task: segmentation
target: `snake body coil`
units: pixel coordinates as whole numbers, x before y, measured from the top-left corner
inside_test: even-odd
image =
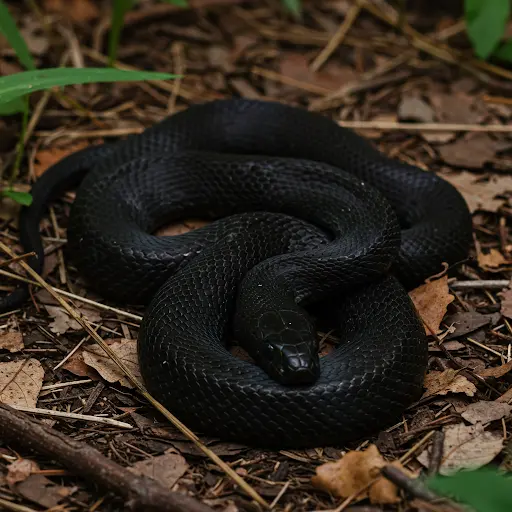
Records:
[[[22,245],[43,255],[37,226],[48,200],[63,187],[82,180],[71,212],[67,245],[76,266],[95,290],[110,300],[148,305],[138,339],[140,368],[149,391],[183,421],[197,431],[229,439],[270,446],[314,446],[339,443],[371,433],[395,420],[421,392],[428,351],[424,331],[406,291],[442,269],[442,262],[451,264],[466,257],[471,241],[471,218],[464,200],[452,186],[434,174],[387,158],[356,134],[319,115],[275,103],[244,100],[228,100],[196,105],[118,144],[89,148],[60,161],[33,186],[34,204],[23,211],[20,221]],[[338,329],[341,344],[319,360],[314,325],[304,309],[311,307]],[[214,219],[213,223],[171,238],[152,235],[159,226],[190,215]],[[234,357],[225,346],[232,333],[257,363]],[[43,257],[30,262],[40,270]]]

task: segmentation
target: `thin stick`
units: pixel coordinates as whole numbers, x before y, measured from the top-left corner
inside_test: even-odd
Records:
[[[136,378],[125,364],[111,348],[97,333],[85,318],[73,308],[57,293],[53,289],[38,273],[22,260],[20,264],[34,279],[54,297],[72,318],[76,320],[109,356],[123,372],[144,397],[179,430],[216,464],[237,484],[250,496],[261,505],[267,509],[269,508],[269,504],[257,493],[255,489],[251,486],[215,453],[201,442],[198,436],[195,434],[184,424],[161,404],[147,391],[142,383]],[[15,258],[15,255],[7,245],[0,241],[0,249],[10,256]]]
[[[488,125],[466,124],[444,123],[414,123],[383,121],[340,121],[337,123],[341,126],[354,129],[389,130],[421,131],[438,132],[446,131],[479,132],[512,133],[512,125]]]
[[[49,390],[60,389],[66,387],[83,384],[92,382],[92,380],[90,379],[85,379],[81,380],[67,382],[64,382],[50,385],[44,386],[41,387],[41,391],[45,391]]]
[[[103,310],[112,312],[134,320],[138,322],[142,321],[142,316],[138,315],[113,307],[100,303],[91,299],[89,299],[55,287],[51,287],[54,292],[63,296],[76,300]],[[0,270],[0,274],[26,283],[40,287],[44,287],[40,283],[7,271]]]
[[[458,290],[484,289],[495,290],[500,290],[504,288],[508,287],[511,282],[510,280],[471,280],[467,281],[455,281],[449,285],[451,289]]]
[[[35,252],[30,252],[15,257],[5,261],[1,262],[0,263],[0,267],[7,266],[20,260],[27,259],[28,257],[35,256]]]
[[[23,412],[45,416],[65,418],[100,423],[127,429],[132,429],[133,427],[131,424],[108,418],[89,415],[84,415],[75,413],[39,408],[35,408],[13,405],[11,405],[12,408]]]
[[[318,55],[311,64],[311,70],[316,73],[324,63],[328,60],[331,55],[340,45],[359,14],[361,9],[361,0],[356,0],[355,4],[351,6],[339,28],[322,51]]]

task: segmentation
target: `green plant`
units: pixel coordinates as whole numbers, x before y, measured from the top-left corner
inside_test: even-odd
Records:
[[[473,471],[462,471],[450,477],[435,476],[427,481],[427,485],[434,491],[441,495],[453,498],[456,501],[470,506],[475,512],[507,512],[512,510],[512,477],[500,473],[495,470],[489,469],[482,469]]]
[[[7,187],[0,191],[0,196],[9,197],[22,204],[29,205],[32,199],[30,194],[13,190],[12,185],[17,176],[24,150],[25,136],[29,114],[29,107],[28,96],[33,92],[49,89],[53,87],[96,82],[109,82],[143,80],[168,79],[175,78],[175,75],[164,73],[127,71],[108,68],[53,68],[41,70],[37,70],[33,59],[23,38],[17,28],[16,24],[3,0],[0,0],[0,31],[6,38],[15,51],[20,62],[27,70],[11,75],[0,77],[0,116],[22,113],[22,123],[20,135],[16,150],[16,157]]]
[[[511,0],[465,0],[464,5],[466,23],[468,36],[478,57],[485,59],[494,56],[506,60],[512,61],[512,39],[501,44],[511,12]]]

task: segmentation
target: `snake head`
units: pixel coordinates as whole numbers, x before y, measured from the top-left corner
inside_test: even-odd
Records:
[[[295,311],[270,311],[260,317],[259,324],[261,340],[260,342],[258,362],[270,377],[282,384],[289,385],[302,385],[315,383],[320,374],[320,367],[317,342],[313,327],[309,319]]]

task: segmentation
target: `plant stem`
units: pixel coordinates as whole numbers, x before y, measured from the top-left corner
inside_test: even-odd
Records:
[[[24,106],[20,136],[16,148],[16,156],[11,173],[9,180],[9,188],[12,188],[13,182],[17,178],[21,164],[21,161],[24,153],[25,145],[25,134],[27,129],[29,113],[29,96],[25,95],[23,98]]]

